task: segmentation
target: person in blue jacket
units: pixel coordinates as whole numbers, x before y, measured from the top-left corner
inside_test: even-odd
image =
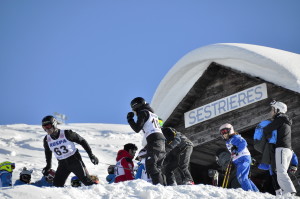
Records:
[[[33,185],[39,187],[49,187],[53,186],[53,180],[55,176],[55,172],[56,174],[55,170],[51,169],[49,170],[44,174],[46,175],[43,175],[41,179],[32,184]]]
[[[0,164],[0,188],[3,187],[8,187],[12,186],[12,173],[15,168],[15,163],[9,162],[10,161],[6,161],[1,163]]]
[[[137,171],[136,172],[135,179],[141,179],[146,181],[152,183],[152,180],[149,174],[147,173],[145,160],[146,160],[147,155],[147,151],[144,147],[142,150],[140,150],[137,156],[136,160],[140,161],[137,163],[138,165]]]
[[[257,192],[259,191],[255,184],[249,179],[249,175],[251,162],[251,155],[247,147],[247,143],[245,139],[240,135],[236,132],[234,130],[233,126],[230,124],[226,123],[219,128],[220,133],[223,139],[226,140],[226,146],[229,151],[231,154],[232,161],[234,164],[236,168],[236,173],[238,181],[241,185],[242,189],[246,191],[252,191]]]
[[[109,165],[108,169],[107,170],[108,174],[106,178],[106,181],[110,184],[114,183],[115,179],[115,175],[116,176],[114,173],[115,165]]]
[[[34,170],[28,170],[25,166],[20,173],[20,175],[19,179],[15,181],[14,186],[29,184],[31,183],[31,175],[33,171]]]

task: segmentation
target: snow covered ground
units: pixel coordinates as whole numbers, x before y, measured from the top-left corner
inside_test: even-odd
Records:
[[[195,185],[183,185],[170,187],[155,186],[144,181],[140,180],[129,181],[116,184],[108,184],[105,179],[107,175],[107,168],[109,164],[115,164],[115,158],[118,150],[122,148],[125,143],[135,143],[140,149],[142,136],[133,132],[128,125],[108,124],[69,124],[59,126],[60,129],[71,129],[77,132],[88,141],[94,153],[99,159],[99,165],[93,165],[90,161],[87,154],[79,144],[77,146],[90,173],[99,176],[100,184],[87,187],[74,188],[70,186],[70,178],[74,175],[70,175],[65,188],[40,188],[30,185],[25,185],[0,189],[0,198],[3,199],[28,199],[41,199],[45,198],[50,199],[73,199],[77,198],[84,199],[101,198],[105,199],[116,198],[131,198],[160,199],[164,198],[169,199],[176,198],[185,199],[203,198],[207,199],[212,198],[237,198],[250,199],[275,198],[275,196],[268,194],[250,192],[246,192],[241,189],[225,189],[208,185],[201,184]],[[0,162],[9,161],[16,163],[16,168],[13,174],[13,182],[18,179],[20,171],[24,167],[34,170],[32,177],[33,182],[42,178],[41,169],[46,166],[43,145],[43,138],[46,134],[40,125],[36,125],[16,124],[14,125],[0,125]],[[53,156],[52,165],[55,170],[57,166],[57,160]]]

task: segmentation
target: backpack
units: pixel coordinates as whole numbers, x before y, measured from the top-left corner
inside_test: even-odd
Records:
[[[272,137],[268,139],[267,140],[264,136],[263,138],[263,128],[267,126],[267,125],[271,123],[271,121],[267,120],[265,120],[261,122],[256,126],[253,138],[254,138],[254,148],[258,151],[262,153],[264,149],[264,146],[266,142],[274,144],[276,144],[277,136],[277,130],[274,130],[272,133]]]

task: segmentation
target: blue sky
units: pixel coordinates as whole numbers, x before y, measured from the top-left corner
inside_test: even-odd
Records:
[[[91,0],[87,1],[69,0],[40,1],[36,0],[0,0],[0,125],[20,123],[31,124],[40,124],[41,119],[45,116],[57,112],[67,115],[69,123],[102,123],[127,124],[126,116],[130,108],[129,103],[135,97],[140,96],[151,102],[152,97],[161,80],[177,61],[189,52],[197,48],[216,43],[245,43],[266,46],[296,53],[300,53],[300,14],[299,10],[300,4],[299,0],[254,0],[250,1],[230,0],[226,1],[208,0],[154,0],[150,1],[140,0]]]

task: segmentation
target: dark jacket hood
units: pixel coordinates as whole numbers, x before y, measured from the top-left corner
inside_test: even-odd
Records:
[[[280,118],[282,121],[290,126],[292,125],[292,120],[285,114],[279,113],[281,114],[276,115],[275,119],[276,118]]]
[[[116,162],[117,161],[118,161],[123,158],[126,157],[124,158],[128,158],[133,159],[133,157],[129,154],[130,153],[125,150],[119,150],[117,154]]]

